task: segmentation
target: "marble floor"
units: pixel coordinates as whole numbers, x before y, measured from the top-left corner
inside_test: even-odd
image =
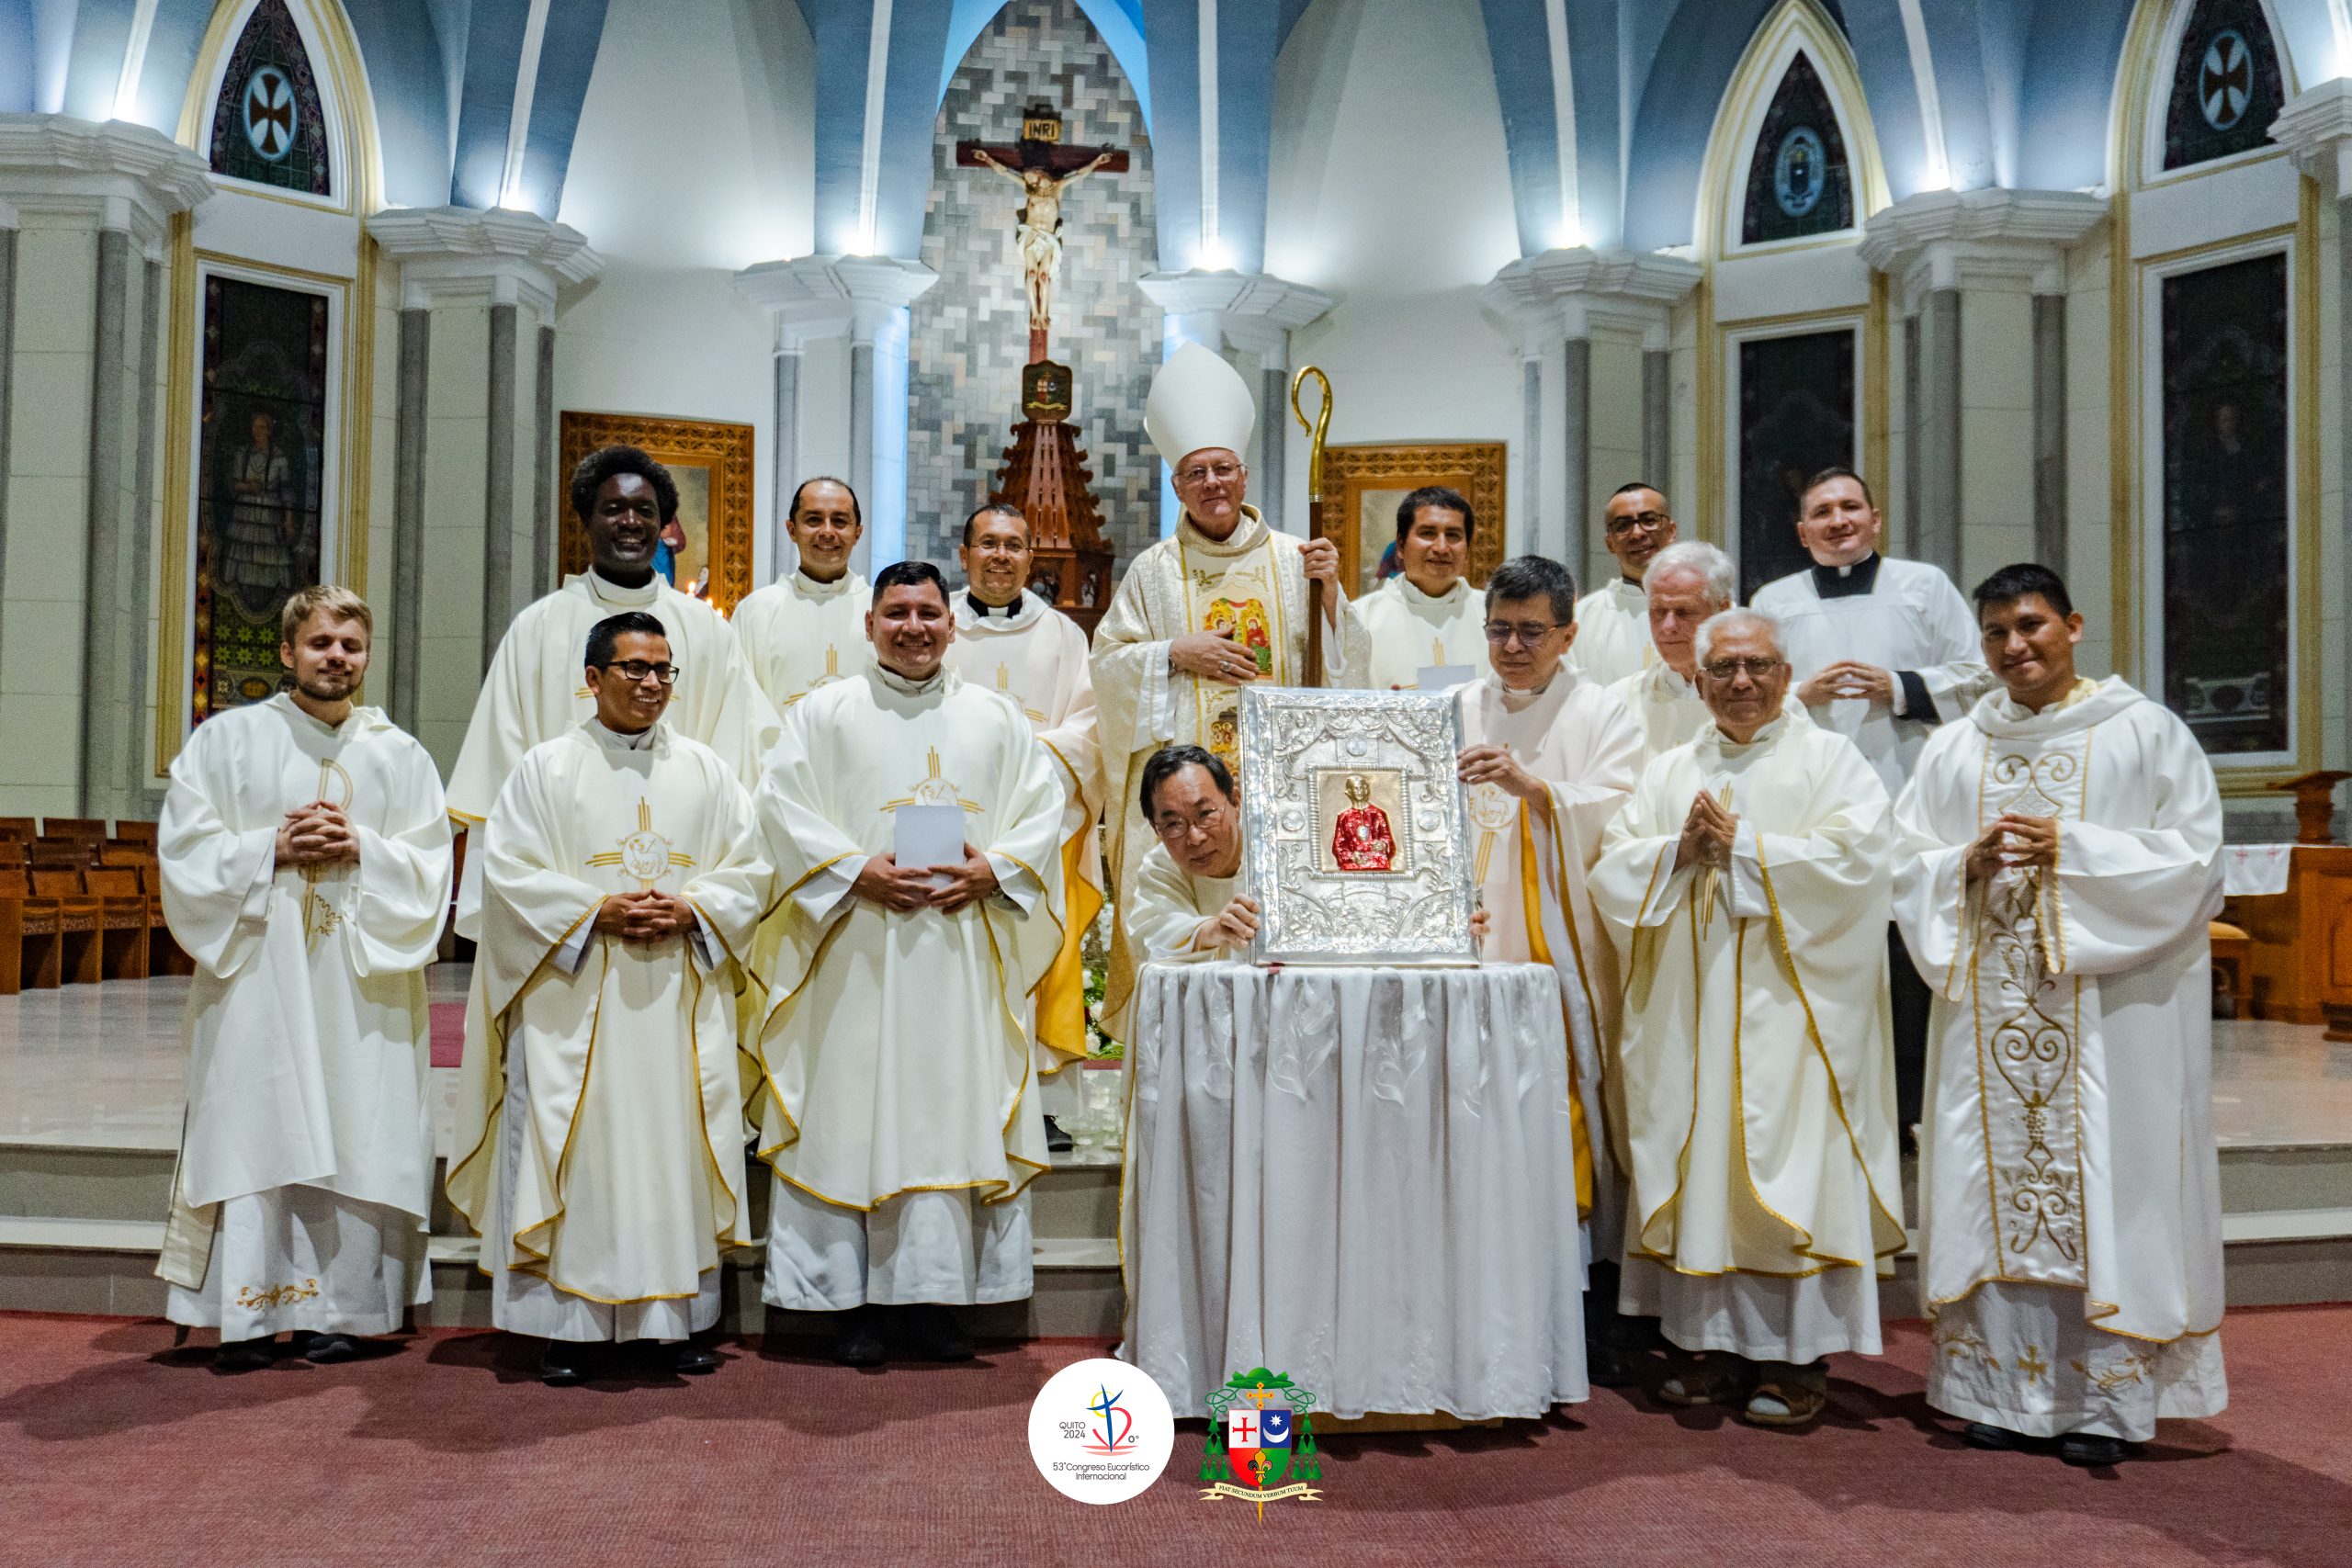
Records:
[[[186,1055],[179,1031],[188,980],[167,977],[67,987],[0,998],[0,1144],[35,1144],[95,1148],[169,1150],[176,1147],[184,1105]],[[2214,1091],[2217,1133],[2223,1145],[2263,1146],[2352,1143],[2352,1044],[2329,1044],[2319,1028],[2262,1022],[2222,1022],[2215,1024]],[[462,1003],[469,976],[467,966],[442,964],[428,971],[428,991],[433,1001]],[[435,1069],[445,1143],[455,1073]]]

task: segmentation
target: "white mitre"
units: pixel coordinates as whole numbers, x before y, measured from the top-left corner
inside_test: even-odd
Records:
[[[1218,354],[1190,341],[1182,343],[1155,375],[1143,417],[1150,444],[1171,467],[1193,452],[1223,447],[1238,455],[1245,452],[1256,421],[1254,404],[1245,379]]]

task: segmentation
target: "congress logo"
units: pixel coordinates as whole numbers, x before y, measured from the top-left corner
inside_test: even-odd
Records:
[[[1121,1502],[1146,1490],[1165,1469],[1173,1446],[1173,1415],[1163,1393],[1149,1377],[1133,1366],[1111,1359],[1092,1359],[1064,1369],[1050,1379],[1033,1404],[1028,1428],[1033,1459],[1044,1478],[1065,1495],[1091,1505]]]
[[[1286,1500],[1320,1501],[1321,1492],[1307,1483],[1321,1479],[1310,1414],[1316,1397],[1286,1376],[1261,1367],[1238,1374],[1206,1398],[1210,1425],[1205,1458],[1199,1479],[1211,1483],[1201,1493],[1204,1500],[1236,1498],[1255,1503],[1261,1521],[1266,1504]]]

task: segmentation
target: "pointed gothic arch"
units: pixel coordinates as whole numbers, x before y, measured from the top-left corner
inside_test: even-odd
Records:
[[[205,32],[183,101],[176,140],[209,158],[224,188],[249,191],[364,217],[383,206],[382,158],[370,85],[354,30],[338,0],[219,0]],[[273,157],[247,140],[254,159],[239,155],[249,88],[266,118],[277,109],[290,110],[289,138],[298,147],[314,130],[328,175],[322,192],[310,182],[254,176],[256,163],[280,169],[300,155],[290,150]],[[274,65],[283,77],[283,96],[254,77]],[[306,118],[305,102],[314,105],[315,123]]]
[[[1708,142],[1693,233],[1701,256],[1718,257],[1758,246],[1822,241],[1859,233],[1862,221],[1891,200],[1878,142],[1856,61],[1841,29],[1816,0],[1783,0],[1761,23],[1725,88]],[[1785,222],[1758,225],[1768,237],[1747,238],[1750,186],[1770,201],[1782,177],[1793,175],[1799,164],[1822,175],[1803,189],[1790,177],[1796,213],[1781,212]],[[1842,201],[1832,190],[1826,177],[1833,142],[1844,175]],[[1846,220],[1834,230],[1820,224],[1842,214]],[[1815,124],[1826,105],[1827,124]]]

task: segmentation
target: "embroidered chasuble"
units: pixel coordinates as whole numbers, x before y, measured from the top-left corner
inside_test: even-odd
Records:
[[[1629,807],[1610,823],[1589,886],[1626,967],[1619,1057],[1632,1164],[1623,1310],[1660,1316],[1667,1337],[1686,1349],[1725,1349],[1756,1359],[1807,1362],[1836,1350],[1879,1348],[1875,1273],[1906,1241],[1900,1213],[1885,958],[1892,852],[1890,802],[1871,768],[1842,736],[1781,717],[1739,746],[1713,728],[1646,765]],[[1742,823],[1730,868],[1674,867],[1678,840],[1693,795],[1705,788]]]
[[[1487,665],[1484,592],[1461,579],[1443,595],[1429,596],[1400,574],[1370,594],[1349,601],[1348,611],[1363,626],[1369,670],[1361,684],[1377,690],[1417,690],[1420,669],[1430,666],[1458,665],[1482,671]]]
[[[1193,874],[1182,868],[1160,843],[1155,842],[1144,857],[1130,926],[1141,962],[1178,962],[1236,956],[1237,949],[1204,950],[1193,947],[1193,940],[1204,922],[1215,919],[1241,890],[1238,877],[1217,878]]]
[[[1461,691],[1464,747],[1497,745],[1548,786],[1545,798],[1531,807],[1492,783],[1469,786],[1466,795],[1474,871],[1489,923],[1481,955],[1489,962],[1547,964],[1560,975],[1577,1102],[1572,1108],[1580,1208],[1594,1223],[1594,1254],[1613,1258],[1618,1249],[1623,1212],[1622,1173],[1627,1157],[1614,1082],[1620,986],[1616,955],[1600,927],[1585,884],[1608,823],[1627,802],[1637,776],[1638,734],[1621,704],[1563,665],[1541,692],[1507,691],[1493,675]]]
[[[1565,659],[1567,664],[1589,681],[1604,687],[1659,662],[1648,629],[1646,592],[1642,584],[1624,580],[1622,575],[1578,599],[1574,615],[1579,630]]]
[[[1030,997],[1062,947],[1061,853],[1066,789],[1061,770],[1014,702],[945,671],[917,685],[876,664],[793,705],[756,801],[762,828],[778,866],[779,940],[766,978],[772,1001],[762,1035],[761,1153],[777,1177],[766,1297],[775,1303],[831,1310],[868,1300],[1006,1300],[1029,1291],[1025,1203],[1013,1238],[1009,1210],[1047,1162],[1026,1025]],[[868,856],[893,852],[899,806],[955,804],[965,813],[966,841],[989,858],[1001,892],[954,912],[890,910],[849,892]],[[825,1259],[903,1220],[933,1240],[954,1232],[963,1265],[927,1253],[916,1285],[858,1256],[842,1274],[824,1274]],[[972,1232],[1005,1245],[973,1255]]]
[[[295,1329],[382,1335],[398,1329],[404,1309],[431,1296],[425,1257],[434,1156],[427,1071],[429,1037],[423,969],[433,961],[449,891],[450,830],[435,768],[423,747],[372,707],[356,707],[339,727],[321,723],[283,694],[217,716],[197,729],[175,761],[157,837],[164,911],[172,932],[197,963],[185,1018],[191,1055],[187,1117],[159,1275],[172,1284],[167,1313],[177,1323],[219,1326],[227,1341]],[[276,864],[276,840],[288,809],[322,798],[341,807],[356,833],[360,859],[310,867]]]
[[[1118,889],[1105,1010],[1120,1035],[1135,965],[1125,919],[1144,854],[1153,840],[1137,799],[1142,770],[1153,751],[1170,743],[1202,744],[1238,772],[1238,686],[1170,672],[1167,647],[1174,637],[1196,631],[1227,631],[1256,656],[1261,681],[1295,686],[1304,678],[1309,596],[1297,538],[1270,530],[1255,510],[1245,506],[1235,532],[1224,541],[1209,540],[1185,517],[1174,536],[1144,550],[1128,569],[1096,634],[1093,670],[1106,783],[1106,841],[1114,885]],[[1362,621],[1342,610],[1336,626],[1327,625],[1323,642],[1327,686],[1358,686],[1369,655]]]
[[[1103,874],[1099,830],[1103,801],[1102,770],[1087,637],[1077,623],[1025,590],[1007,615],[979,615],[964,593],[953,601],[956,632],[944,660],[968,684],[1000,693],[1018,705],[1051,757],[1065,792],[1060,850],[1063,897],[1061,945],[1035,995],[1035,1066],[1042,1074],[1056,1074],[1065,1063],[1086,1054],[1088,1038],[1081,942],[1103,905]]]
[[[796,570],[746,596],[735,607],[731,623],[749,666],[770,702],[780,712],[822,684],[859,673],[872,662],[872,648],[865,636],[865,619],[871,607],[872,591],[869,580],[853,570],[829,583],[818,583]]]
[[[2223,1306],[2222,1230],[2210,1075],[2209,922],[2221,906],[2222,809],[2211,769],[2186,724],[2113,676],[2034,714],[1996,691],[1931,739],[1896,812],[1903,847],[1895,913],[1935,998],[1921,1167],[1922,1273],[1938,1352],[1929,1365],[1929,1401],[1946,1411],[2039,1437],[2080,1431],[2145,1441],[2158,1416],[2210,1416],[2227,1404],[2218,1329]],[[2055,871],[2009,868],[1970,888],[1963,875],[1967,845],[2002,812],[2059,818],[2061,848]]]
[[[734,1018],[740,964],[773,885],[747,795],[718,753],[659,724],[642,737],[618,737],[593,720],[532,750],[509,781],[486,825],[484,921],[477,967],[491,1024],[485,1053],[468,1055],[458,1090],[458,1157],[447,1177],[451,1201],[483,1237],[483,1266],[493,1277],[493,1321],[503,1327],[566,1339],[679,1338],[716,1319],[722,1248],[751,1241],[741,1150],[742,1118]],[[651,888],[682,897],[699,916],[694,936],[637,944],[593,929],[605,897]]]

